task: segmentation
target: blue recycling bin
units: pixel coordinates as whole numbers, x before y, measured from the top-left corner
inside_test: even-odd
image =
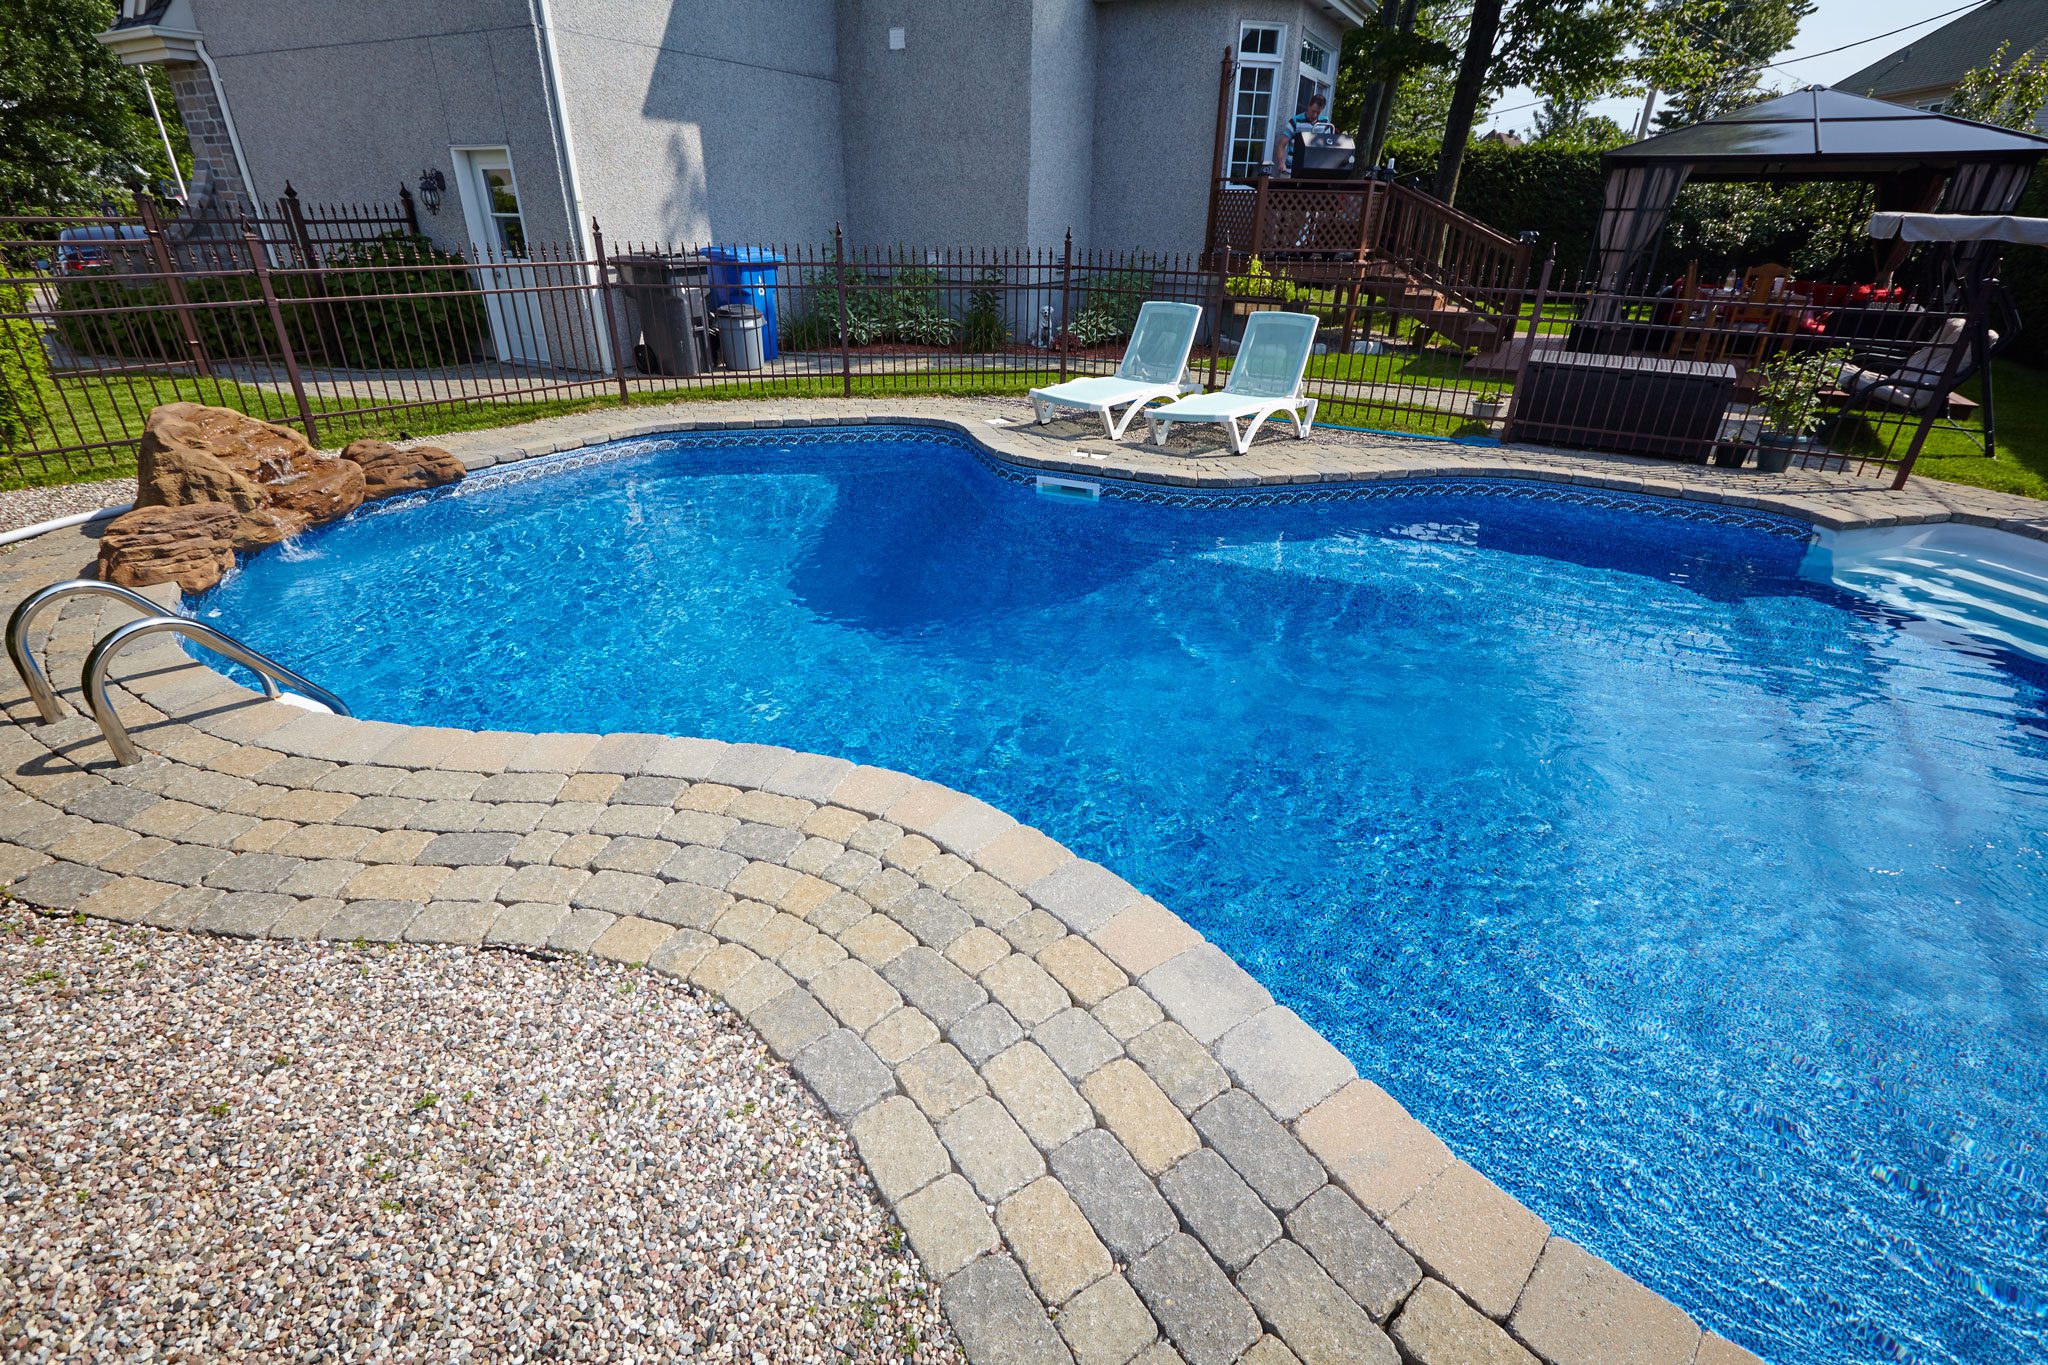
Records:
[[[753,247],[711,246],[703,253],[709,264],[711,305],[714,310],[729,304],[749,305],[760,310],[765,320],[762,338],[764,360],[774,360],[778,354],[777,267],[784,263],[784,258],[770,251]]]

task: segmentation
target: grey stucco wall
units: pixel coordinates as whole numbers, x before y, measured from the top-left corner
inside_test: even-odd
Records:
[[[725,241],[818,245],[847,213],[834,0],[778,0],[766,5],[717,0],[553,0],[557,43],[586,208],[602,222],[610,240]]]
[[[1093,178],[1093,241],[1097,246],[1191,253],[1201,248],[1206,221],[1215,135],[1220,66],[1225,47],[1236,49],[1241,22],[1277,23],[1287,28],[1276,123],[1291,114],[1304,31],[1335,48],[1347,28],[1316,5],[1253,0],[1099,0],[1097,18],[1100,83],[1097,93]]]
[[[415,183],[424,167],[440,168],[450,181],[439,216],[422,215],[422,224],[441,245],[460,249],[470,243],[449,147],[463,145],[506,146],[512,153],[529,239],[542,244],[569,241],[569,218],[525,0],[469,0],[458,6],[384,0],[351,0],[349,4],[281,5],[263,0],[193,0],[194,14],[217,62],[259,199],[275,201],[289,179],[309,204],[395,200],[400,183]]]
[[[849,238],[871,244],[1022,246],[1028,229],[1033,5],[1026,0],[842,0],[838,27],[844,111]],[[890,27],[903,27],[907,46],[898,52],[887,47]]]
[[[1093,143],[1099,71],[1095,0],[1037,0],[1032,9],[1029,138],[1030,167],[1025,242],[1030,246],[1057,247],[1071,228],[1079,247],[1092,242]]]

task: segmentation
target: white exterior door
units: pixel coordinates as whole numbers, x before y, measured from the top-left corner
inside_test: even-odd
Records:
[[[466,218],[471,234],[480,285],[493,291],[530,291],[540,282],[538,269],[523,264],[530,255],[516,181],[508,148],[454,148]],[[485,297],[498,360],[545,365],[551,359],[542,320],[546,296],[535,292],[491,292]]]

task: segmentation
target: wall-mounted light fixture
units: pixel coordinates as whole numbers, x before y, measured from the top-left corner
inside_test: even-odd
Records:
[[[437,215],[444,198],[446,187],[446,181],[442,172],[437,169],[428,168],[423,171],[417,183],[422,202],[430,214]]]

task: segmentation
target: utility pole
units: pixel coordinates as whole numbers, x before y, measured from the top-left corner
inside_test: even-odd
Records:
[[[1648,92],[1634,134],[1635,140],[1642,140],[1648,136],[1659,92],[1656,88],[1652,87]]]

